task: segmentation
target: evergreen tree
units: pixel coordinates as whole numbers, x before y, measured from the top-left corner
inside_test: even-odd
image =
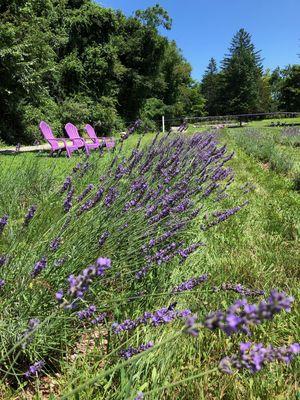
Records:
[[[204,97],[206,101],[205,105],[205,109],[208,115],[217,115],[220,110],[220,106],[219,102],[220,98],[220,76],[218,72],[216,60],[213,58],[211,58],[203,76],[201,84],[201,90]]]
[[[256,51],[254,45],[251,40],[251,35],[243,29],[240,29],[235,35],[232,40],[228,55],[226,55],[222,63],[222,73],[221,77],[222,95],[222,101],[225,112],[231,114],[252,113],[260,111],[260,93],[262,73],[262,60],[260,55],[260,51]]]

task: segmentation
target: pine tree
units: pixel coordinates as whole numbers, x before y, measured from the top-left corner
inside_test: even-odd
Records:
[[[216,60],[213,58],[211,58],[203,76],[201,84],[201,90],[204,97],[206,101],[205,108],[208,115],[217,115],[220,109],[219,102],[219,87],[220,77],[218,72]]]
[[[252,113],[260,111],[260,93],[262,74],[262,60],[260,55],[260,51],[256,51],[254,45],[251,40],[251,35],[243,29],[240,29],[235,35],[232,40],[228,55],[226,55],[222,63],[222,92],[224,111],[230,114]]]

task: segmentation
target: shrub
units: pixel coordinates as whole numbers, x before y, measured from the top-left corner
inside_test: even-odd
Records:
[[[293,167],[293,163],[291,161],[289,156],[283,153],[278,151],[274,148],[274,150],[271,155],[270,160],[270,165],[271,169],[279,173],[287,174],[292,168]]]
[[[298,172],[294,175],[293,180],[293,189],[296,191],[300,191],[300,172]]]

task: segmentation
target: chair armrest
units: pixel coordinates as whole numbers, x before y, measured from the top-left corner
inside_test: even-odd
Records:
[[[84,139],[82,138],[69,138],[69,141],[70,139],[73,143],[74,144],[76,145],[76,140],[77,142],[79,141],[84,147],[86,143]]]
[[[49,142],[57,142],[61,141],[62,142],[66,145],[66,139],[64,138],[56,138],[54,139],[45,139]]]

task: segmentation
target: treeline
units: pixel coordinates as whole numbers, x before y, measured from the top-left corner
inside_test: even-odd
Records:
[[[263,71],[262,58],[259,51],[256,50],[251,40],[251,35],[243,29],[240,29],[233,38],[229,50],[228,54],[224,56],[219,69],[214,58],[211,59],[205,72],[201,84],[201,90],[206,102],[205,106],[205,110],[208,115],[221,115],[280,111],[300,111],[300,65],[292,65],[283,69],[277,68],[273,71]]]
[[[39,137],[38,122],[43,119],[50,123],[56,132],[61,132],[65,123],[71,121],[76,124],[90,123],[102,134],[107,134],[114,130],[120,130],[137,118],[141,118],[146,127],[152,128],[164,113],[168,119],[190,116],[245,113],[280,110],[287,111],[300,111],[300,67],[296,65],[280,70],[263,72],[261,56],[255,49],[247,32],[240,30],[234,37],[230,48],[219,69],[212,58],[201,82],[194,81],[191,76],[191,66],[183,57],[175,42],[169,40],[158,32],[158,28],[170,29],[172,22],[166,11],[158,5],[144,10],[137,10],[132,17],[126,17],[119,11],[103,7],[90,0],[1,0],[0,5],[0,138],[7,143],[30,142]]]
[[[0,127],[0,138],[8,143],[29,142],[39,137],[38,122],[43,119],[50,123],[58,133],[68,120],[80,125],[88,122],[96,126],[98,132],[107,133],[114,129],[123,129],[127,123],[139,117],[147,124],[165,114],[171,117],[190,113],[199,114],[203,112],[204,102],[199,85],[191,79],[191,65],[186,62],[177,46],[158,33],[159,25],[170,30],[171,20],[167,13],[159,5],[143,10],[138,10],[133,17],[126,18],[121,12],[102,7],[90,0],[1,0],[0,7],[0,105],[1,110]]]

